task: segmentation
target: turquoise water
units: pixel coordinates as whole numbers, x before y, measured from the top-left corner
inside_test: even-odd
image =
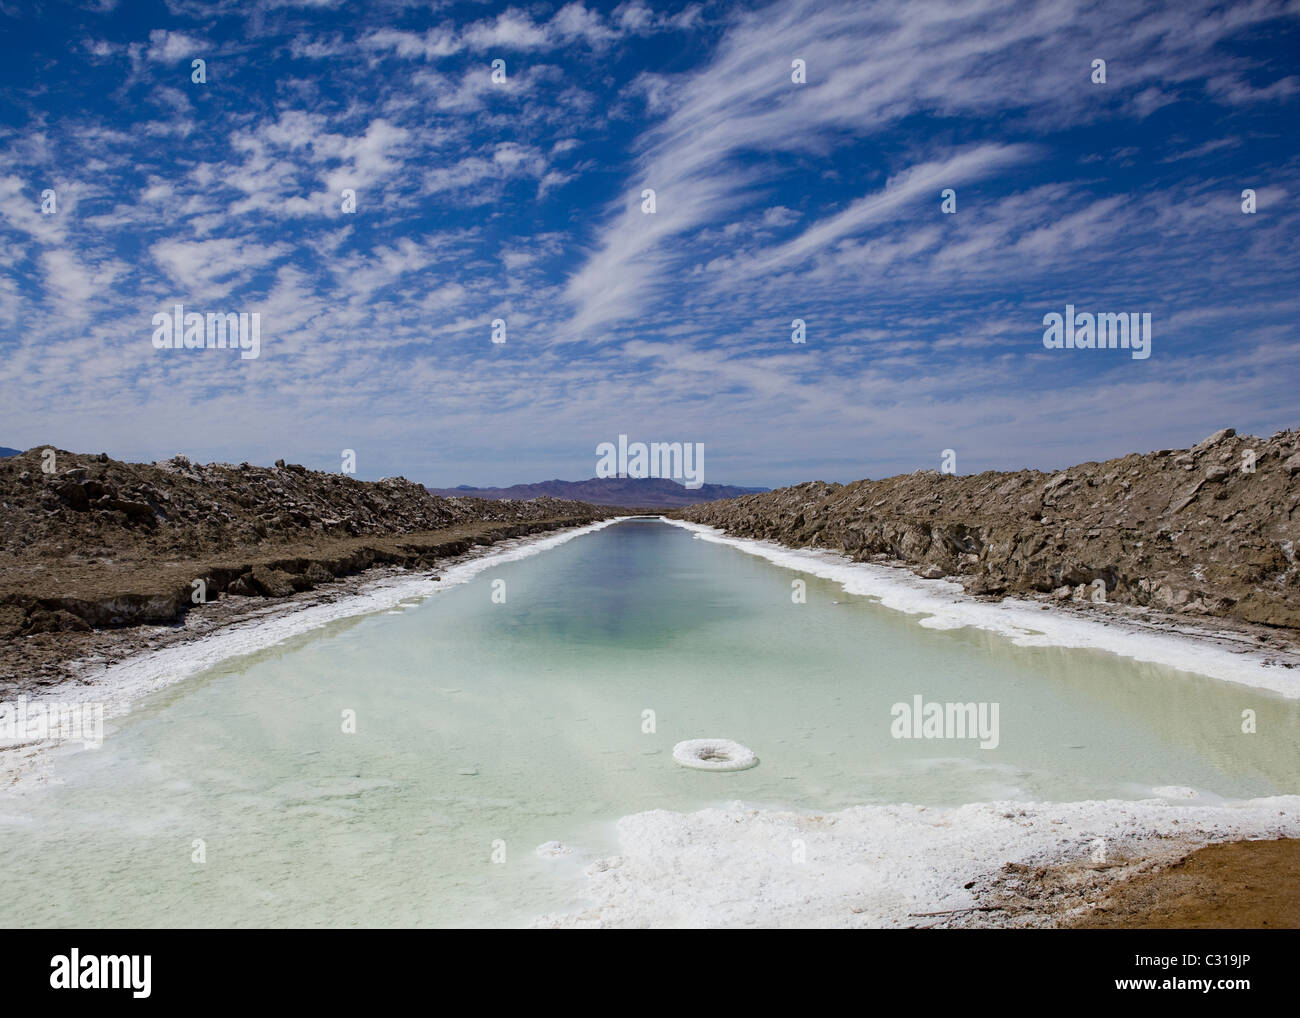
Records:
[[[734,800],[816,809],[899,801],[940,805],[1005,798],[1060,801],[1148,797],[1153,786],[1191,786],[1208,799],[1295,793],[1300,705],[1277,696],[1096,652],[1021,648],[982,630],[937,631],[807,574],[807,604],[790,600],[795,572],[659,522],[624,522],[518,561],[504,562],[409,609],[341,621],[264,652],[234,660],[147,698],[107,733],[103,748],[60,758],[57,785],[0,800],[0,869],[21,892],[0,901],[0,922],[7,926],[447,926],[521,924],[539,913],[580,906],[584,864],[612,848],[610,820],[647,808],[687,810]],[[901,740],[890,737],[891,706],[920,694],[925,700],[999,703],[999,746],[987,751],[971,740]],[[684,769],[670,759],[675,742],[709,735],[735,739],[754,749],[762,763],[751,771],[717,774]],[[539,857],[534,849],[554,839],[580,850],[571,856]],[[1258,735],[1240,733],[1244,709],[1256,710]],[[344,711],[355,711],[356,733],[344,733]],[[203,841],[205,862],[193,862],[195,839]]]

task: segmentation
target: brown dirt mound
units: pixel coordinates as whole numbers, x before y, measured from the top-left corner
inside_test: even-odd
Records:
[[[1117,886],[1093,911],[1067,925],[1071,928],[1102,929],[1300,929],[1300,839],[1273,840],[1232,842],[1204,847],[1166,868],[1133,877]]]
[[[1281,432],[1264,441],[1223,428],[1188,450],[1165,450],[1082,464],[1052,475],[1030,470],[959,476],[928,471],[845,485],[816,482],[692,507],[675,514],[738,536],[839,551],[857,560],[895,561],[913,565],[921,577],[958,579],[970,594],[991,595],[1042,593],[1087,607],[1100,595],[1105,601],[1194,616],[1227,618],[1291,630],[1300,629],[1300,568],[1295,555],[1300,536],[1300,431]]]
[[[194,463],[182,456],[147,466],[40,446],[0,463],[0,686],[22,679],[25,661],[66,678],[65,660],[93,643],[85,634],[104,628],[177,622],[192,607],[233,597],[283,599],[376,566],[423,568],[480,544],[607,518],[618,510],[546,497],[522,501],[438,497],[400,476],[370,483],[278,461],[275,467]]]

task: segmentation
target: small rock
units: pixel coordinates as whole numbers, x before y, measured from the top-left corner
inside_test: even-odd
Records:
[[[1225,428],[1215,432],[1195,445],[1191,451],[1194,453],[1198,453],[1208,449],[1226,439],[1236,435],[1235,429],[1231,428]]]
[[[23,631],[26,636],[41,633],[70,632],[88,632],[91,628],[85,620],[62,609],[38,610],[31,614]]]
[[[70,506],[78,511],[85,511],[89,509],[89,498],[84,488],[74,480],[66,480],[56,490]]]
[[[258,592],[254,586],[251,572],[242,575],[228,585],[225,592],[233,595],[250,596],[257,596]]]
[[[320,562],[311,562],[308,566],[304,574],[307,580],[313,585],[328,582],[333,579],[333,575]]]
[[[916,571],[916,575],[924,579],[936,579],[943,578],[946,574],[945,570],[935,564],[928,564]]]

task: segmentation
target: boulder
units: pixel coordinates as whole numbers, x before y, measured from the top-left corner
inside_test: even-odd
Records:
[[[317,585],[328,582],[334,579],[333,575],[323,566],[318,562],[312,562],[308,566],[303,575],[313,585]]]
[[[1200,453],[1209,449],[1228,438],[1234,437],[1236,433],[1234,428],[1225,428],[1219,430],[1208,436],[1192,448],[1192,453]]]
[[[78,512],[89,510],[90,506],[89,496],[82,484],[71,478],[60,483],[55,490],[65,503]]]
[[[260,565],[254,567],[251,573],[252,585],[257,592],[267,597],[287,597],[295,592],[292,575],[282,570],[276,570]]]

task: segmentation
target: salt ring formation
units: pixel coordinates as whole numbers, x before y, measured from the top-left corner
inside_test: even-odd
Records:
[[[729,771],[748,769],[757,765],[758,759],[752,750],[729,739],[706,738],[681,741],[673,748],[673,759],[680,765],[700,770]]]

